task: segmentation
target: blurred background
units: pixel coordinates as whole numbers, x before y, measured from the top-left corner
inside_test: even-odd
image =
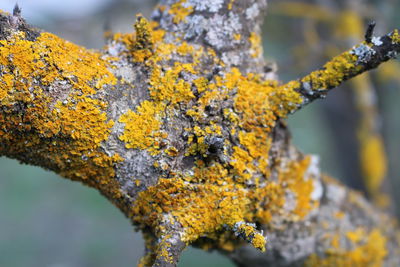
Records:
[[[0,161],[0,266],[12,267],[39,266],[59,267],[114,266],[133,266],[143,253],[144,248],[140,234],[134,232],[128,220],[113,206],[94,190],[58,177],[54,174],[35,167],[27,166],[3,157]],[[400,120],[399,112],[400,90],[400,65],[398,61],[393,61],[331,92],[327,99],[318,101],[304,108],[288,119],[294,142],[304,153],[319,155],[323,171],[365,194],[376,204],[395,214],[399,215],[400,194],[396,194],[396,189],[400,187]],[[280,80],[287,81],[300,77],[319,67],[330,58],[362,41],[367,23],[372,20],[377,21],[376,35],[382,35],[400,25],[400,16],[395,16],[400,10],[399,0],[304,0],[298,1],[270,0],[268,13],[263,28],[264,51],[266,60],[277,63]],[[149,18],[156,1],[124,0],[73,0],[65,1],[43,0],[18,0],[23,15],[29,23],[81,45],[91,48],[101,48],[104,44],[103,33],[105,24],[109,26],[113,32],[132,32],[135,15],[139,12]],[[185,251],[179,266],[234,266],[230,261],[219,255],[190,248]],[[11,12],[16,0],[0,0],[0,9]]]

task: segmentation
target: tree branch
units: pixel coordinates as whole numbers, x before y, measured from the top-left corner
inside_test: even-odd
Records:
[[[175,266],[183,247],[193,244],[206,248],[214,248],[229,254],[239,252],[245,241],[266,254],[258,252],[261,258],[284,265],[301,262],[320,262],[329,248],[336,247],[341,254],[354,247],[364,252],[380,253],[377,259],[380,263],[396,263],[398,244],[392,241],[396,227],[388,224],[386,218],[366,204],[362,197],[321,178],[316,157],[303,155],[290,144],[290,135],[282,119],[306,98],[300,86],[280,86],[261,72],[262,60],[258,37],[251,32],[256,32],[261,22],[261,10],[266,1],[164,1],[165,6],[159,6],[155,16],[158,21],[150,22],[138,15],[134,34],[114,34],[103,51],[90,51],[67,42],[51,34],[32,30],[20,16],[0,13],[0,154],[52,170],[68,178],[80,181],[97,189],[119,207],[138,229],[145,233],[148,253],[141,263],[146,265]],[[354,55],[348,53],[334,61],[333,70],[344,67],[355,73],[363,66],[362,61],[371,62],[369,66],[391,55],[360,55],[365,46],[354,49]],[[320,80],[330,72],[328,66],[307,80],[297,83],[327,88],[352,75],[336,71],[336,76]],[[332,232],[331,228],[324,228],[327,219],[345,244],[337,247],[333,241],[327,245],[321,235]],[[396,32],[380,40],[385,44],[370,48],[382,53],[389,41],[398,46],[398,37]],[[201,16],[205,24],[193,24],[195,16]],[[344,205],[347,193],[354,202],[351,206]],[[381,251],[369,246],[370,242],[379,244]],[[220,32],[216,26],[222,24],[228,33]],[[200,30],[187,38],[190,28]],[[358,67],[352,68],[347,60],[353,60]],[[299,254],[289,243],[299,246]],[[241,29],[237,28],[237,21],[241,21]],[[239,60],[231,60],[237,53]],[[346,195],[339,202],[338,195]],[[362,264],[364,258],[354,263]],[[232,38],[238,42],[232,46]],[[331,217],[337,211],[337,219]]]
[[[316,99],[325,97],[329,90],[338,86],[343,82],[352,78],[362,73],[377,67],[382,63],[390,59],[395,58],[400,51],[400,37],[397,29],[392,32],[381,37],[373,37],[371,43],[364,42],[356,46],[340,55],[335,57],[324,65],[320,70],[317,70],[298,80],[289,82],[281,86],[281,90],[288,90],[297,92],[301,94],[303,100],[292,112],[311,102]]]

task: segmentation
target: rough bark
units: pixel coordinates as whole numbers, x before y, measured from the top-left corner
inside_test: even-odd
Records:
[[[317,157],[304,155],[291,145],[289,132],[283,120],[286,116],[345,80],[376,66],[399,53],[400,39],[397,31],[368,43],[361,44],[301,80],[281,85],[263,60],[260,42],[260,27],[267,4],[266,0],[227,0],[223,1],[165,0],[156,7],[152,23],[138,15],[134,34],[114,34],[103,51],[90,51],[28,26],[17,9],[14,14],[0,13],[0,154],[52,170],[65,177],[96,188],[119,208],[146,237],[146,254],[140,265],[175,266],[181,252],[189,244],[209,249],[217,249],[229,256],[240,266],[287,266],[306,265],[329,266],[348,263],[358,266],[399,265],[396,223],[367,203],[362,196],[320,174]],[[261,250],[255,252],[244,241]]]

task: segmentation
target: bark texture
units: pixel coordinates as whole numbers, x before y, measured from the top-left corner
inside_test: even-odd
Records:
[[[398,31],[359,45],[330,61],[321,69],[300,80],[281,85],[272,71],[263,60],[260,35],[260,27],[267,5],[266,0],[166,0],[157,5],[151,22],[138,15],[134,33],[112,35],[103,51],[91,51],[30,27],[22,18],[19,9],[10,14],[2,12],[0,18],[0,154],[52,170],[65,177],[96,188],[119,208],[145,236],[146,254],[139,264],[147,266],[175,266],[182,250],[188,245],[220,250],[241,266],[338,266],[345,264],[357,266],[396,266],[400,264],[396,223],[366,202],[363,197],[320,173],[317,156],[304,155],[291,145],[289,132],[284,121],[285,117],[344,81],[372,68],[393,57],[399,52],[400,38]]]

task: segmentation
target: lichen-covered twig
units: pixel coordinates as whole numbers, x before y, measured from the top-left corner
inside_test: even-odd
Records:
[[[372,37],[370,43],[364,42],[355,46],[351,49],[334,58],[328,62],[321,68],[298,80],[289,82],[281,86],[282,90],[292,90],[301,94],[303,100],[300,105],[293,109],[292,112],[301,107],[316,99],[325,97],[329,90],[338,86],[343,82],[371,69],[378,67],[382,63],[391,59],[395,58],[400,51],[400,37],[399,32],[397,29],[388,34],[380,37]]]
[[[171,231],[171,232],[164,234],[161,238],[157,238],[148,234],[144,233],[144,235],[146,242],[146,248],[145,255],[138,264],[138,266],[148,266],[165,267],[176,266],[180,258],[182,251],[187,247],[186,243],[182,241],[181,236],[181,232],[177,231]]]

